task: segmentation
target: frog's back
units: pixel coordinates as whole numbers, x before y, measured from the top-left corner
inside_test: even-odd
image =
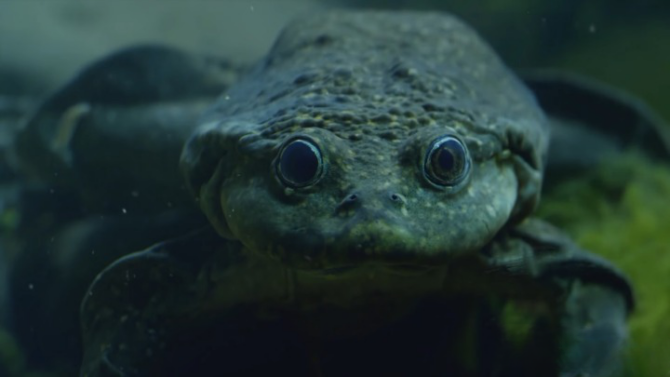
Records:
[[[529,93],[507,69],[491,49],[472,29],[451,15],[439,13],[409,12],[333,12],[297,19],[285,28],[267,57],[256,67],[256,71],[249,75],[224,96],[216,108],[215,117],[248,115],[248,120],[262,123],[264,134],[289,132],[298,127],[324,127],[344,137],[363,133],[380,136],[395,133],[400,139],[413,128],[457,119],[470,123],[471,127],[487,129],[512,127],[526,131],[529,143],[544,148],[548,138],[542,117]]]

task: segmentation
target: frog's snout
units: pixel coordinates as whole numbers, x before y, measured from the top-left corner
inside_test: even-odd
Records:
[[[385,209],[389,207],[395,207],[399,209],[404,209],[407,203],[406,198],[396,190],[381,190],[377,191],[369,190],[355,190],[348,193],[338,205],[336,209],[336,213],[340,214],[366,207],[382,209]]]

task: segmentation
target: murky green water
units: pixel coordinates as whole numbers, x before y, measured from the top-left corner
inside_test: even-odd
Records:
[[[69,194],[44,188],[30,172],[19,171],[12,149],[15,132],[38,107],[39,103],[90,61],[129,44],[159,42],[192,51],[226,57],[236,64],[251,63],[266,52],[280,28],[291,18],[317,10],[352,6],[442,10],[453,12],[475,27],[511,67],[521,72],[548,67],[582,73],[634,94],[665,119],[670,119],[670,75],[667,68],[670,64],[670,6],[661,1],[619,1],[565,2],[518,0],[479,3],[415,1],[325,2],[304,0],[300,1],[171,2],[163,4],[125,2],[93,4],[70,1],[0,2],[0,376],[67,376],[77,374],[79,342],[77,310],[85,285],[116,256],[119,248],[142,243],[129,237],[118,248],[106,232],[121,225],[81,207]],[[670,171],[666,162],[651,161],[643,156],[626,154],[611,159],[577,179],[546,188],[538,214],[564,229],[581,246],[602,255],[619,266],[630,278],[637,292],[638,308],[629,320],[630,342],[627,359],[631,376],[661,376],[670,372],[666,349],[670,349],[670,239],[666,230],[670,217]],[[157,242],[178,231],[182,223],[169,217],[154,220],[149,230]],[[90,264],[72,266],[67,244],[92,244]],[[66,325],[52,326],[50,320]],[[64,318],[53,319],[52,312]]]

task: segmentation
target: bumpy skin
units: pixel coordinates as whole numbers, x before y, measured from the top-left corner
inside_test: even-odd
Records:
[[[549,136],[546,121],[530,95],[475,33],[454,18],[435,14],[337,14],[310,18],[291,24],[282,34],[267,58],[225,95],[185,149],[181,160],[190,184],[214,226],[223,236],[238,239],[252,250],[267,252],[295,266],[323,268],[377,259],[429,264],[482,248],[511,216],[522,217],[532,209],[539,194],[540,175]],[[285,190],[273,173],[273,162],[283,142],[299,136],[310,137],[323,152],[326,174],[317,184],[305,189]],[[423,176],[423,160],[431,141],[442,135],[458,135],[468,146],[473,162],[472,172],[466,183],[449,189],[435,189]],[[353,202],[346,200],[353,194],[359,199]],[[394,193],[401,199],[390,200]]]
[[[124,257],[100,273],[81,304],[85,351],[82,376],[130,375],[257,375],[275,373],[298,375],[433,375],[494,376],[609,375],[615,372],[625,336],[625,316],[634,303],[627,280],[607,263],[580,250],[551,227],[535,221],[524,221],[537,201],[549,134],[544,117],[532,97],[474,32],[454,18],[440,13],[333,13],[305,18],[287,26],[267,58],[223,95],[185,147],[181,160],[187,181],[216,232],[206,230]],[[425,157],[433,139],[450,134],[466,143],[472,162],[467,179],[451,187],[437,187],[425,177]],[[288,188],[277,174],[278,154],[295,137],[311,140],[323,154],[323,175],[308,187]]]

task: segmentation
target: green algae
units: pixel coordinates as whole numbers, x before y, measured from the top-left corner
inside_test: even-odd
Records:
[[[670,371],[670,359],[667,354],[670,349],[670,258],[670,167],[649,160],[633,152],[602,163],[601,167],[577,179],[558,184],[548,189],[538,212],[540,216],[561,227],[583,247],[607,258],[621,268],[631,279],[636,292],[637,306],[629,321],[630,337],[628,353],[632,376],[664,376]]]
[[[0,376],[5,377],[55,377],[59,374],[47,372],[32,370],[28,364],[25,356],[17,341],[6,328],[0,326]]]
[[[23,375],[25,364],[25,360],[21,351],[18,345],[12,336],[4,328],[0,327],[0,375],[15,376]]]

